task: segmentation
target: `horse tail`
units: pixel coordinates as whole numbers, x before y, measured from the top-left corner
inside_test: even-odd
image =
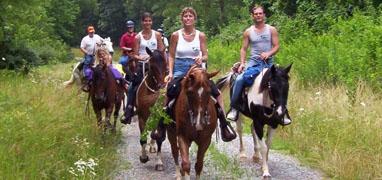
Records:
[[[63,82],[63,85],[65,88],[68,87],[74,83],[75,79],[74,74],[76,73],[76,69],[79,68],[79,67],[81,63],[82,62],[78,62],[74,67],[71,74],[71,78],[67,81]]]
[[[225,75],[221,78],[218,79],[216,83],[217,87],[219,90],[224,91],[226,88],[227,87],[230,85],[231,79],[231,78],[233,74],[234,73],[230,72],[229,73]]]

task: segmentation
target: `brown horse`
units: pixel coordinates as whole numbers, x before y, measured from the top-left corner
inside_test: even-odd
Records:
[[[176,175],[179,180],[181,174],[186,179],[190,179],[190,167],[189,150],[190,146],[193,141],[198,145],[197,157],[197,161],[195,165],[196,177],[198,180],[202,171],[204,156],[211,142],[211,138],[217,126],[217,116],[215,106],[215,101],[211,95],[210,78],[216,75],[219,72],[209,73],[203,69],[193,65],[181,83],[181,90],[174,108],[174,115],[176,122],[176,126],[168,127],[167,131],[172,150],[172,154],[176,165]],[[178,159],[179,151],[180,151],[182,162],[181,172],[180,169]]]
[[[116,123],[121,105],[122,99],[124,99],[124,90],[119,86],[114,78],[112,73],[109,68],[105,63],[101,63],[94,68],[93,83],[90,89],[89,95],[92,101],[93,109],[96,115],[98,127],[102,125],[102,110],[104,109],[106,114],[105,115],[105,129],[111,127],[113,132],[115,133]],[[114,121],[112,126],[110,120],[111,113],[113,112],[114,108]]]
[[[165,86],[164,78],[166,74],[166,61],[161,52],[157,50],[152,51],[146,47],[146,52],[150,55],[150,59],[148,61],[148,65],[149,69],[143,80],[139,86],[137,90],[136,97],[136,105],[139,122],[140,133],[142,134],[145,128],[147,119],[150,115],[149,109],[154,105],[157,100],[159,96],[159,90]],[[165,138],[157,140],[156,141],[158,149],[157,154],[158,161],[156,164],[156,170],[163,170],[163,164],[161,158],[161,145]],[[146,163],[149,159],[147,155],[146,147],[147,143],[146,138],[141,137],[140,141],[142,149],[142,153],[139,160],[143,163]],[[151,140],[150,145],[150,152],[155,152],[154,144],[154,140]]]

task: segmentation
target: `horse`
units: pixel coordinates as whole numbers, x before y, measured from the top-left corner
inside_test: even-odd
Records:
[[[161,51],[156,50],[152,51],[146,47],[146,52],[150,57],[148,61],[148,69],[147,74],[144,74],[144,77],[141,83],[138,87],[136,94],[135,106],[137,110],[136,111],[139,121],[139,127],[141,136],[145,128],[147,119],[150,115],[149,109],[154,105],[158,98],[160,94],[159,90],[165,86],[164,78],[166,74],[166,61]],[[163,163],[161,157],[161,145],[165,138],[166,137],[156,140],[157,148],[157,158],[158,160],[156,164],[155,169],[160,171],[163,170]],[[142,135],[140,141],[141,147],[141,151],[140,162],[145,163],[149,160],[146,149],[147,141]],[[155,152],[154,143],[153,138],[150,143],[150,152]]]
[[[69,80],[62,83],[64,87],[69,87],[74,83],[80,87],[82,87],[83,86],[85,82],[85,78],[83,72],[82,73],[83,67],[83,62],[77,62],[73,67],[71,76]],[[96,43],[96,50],[100,48],[106,48],[109,52],[112,55],[114,51],[113,48],[113,44],[111,41],[110,37],[106,37],[108,38],[103,39],[99,42]]]
[[[279,124],[286,124],[291,121],[286,108],[289,88],[289,76],[288,74],[291,68],[292,64],[291,64],[285,68],[273,66],[270,68],[264,68],[260,74],[256,78],[253,85],[248,89],[247,96],[243,93],[241,101],[242,106],[239,112],[252,120],[251,130],[254,141],[254,154],[252,158],[255,162],[259,162],[262,158],[262,163],[263,177],[271,177],[267,163],[268,159],[269,148],[271,148],[272,138]],[[218,88],[222,91],[230,85],[231,95],[234,81],[235,81],[237,73],[231,72],[217,81]],[[240,159],[245,159],[246,155],[244,149],[242,138],[242,126],[241,115],[239,115],[239,119],[237,121],[237,131],[239,135],[240,143]],[[267,125],[267,139],[264,138],[264,126]]]
[[[204,161],[204,156],[211,142],[211,138],[217,126],[217,113],[215,107],[216,100],[211,96],[211,89],[209,79],[215,76],[220,71],[209,73],[204,69],[196,66],[192,66],[186,75],[181,81],[181,89],[174,108],[174,116],[176,123],[167,127],[168,140],[170,141],[172,154],[176,167],[176,178],[180,179],[181,174],[186,179],[190,179],[190,168],[189,149],[193,141],[198,145],[197,156],[197,162],[195,163],[196,179],[200,179]],[[178,158],[180,152],[182,161],[180,170]]]
[[[97,125],[100,127],[102,124],[102,110],[105,109],[105,130],[111,127],[114,133],[116,129],[116,124],[121,106],[122,101],[124,98],[124,90],[119,86],[114,78],[112,73],[109,68],[104,62],[100,62],[94,69],[93,84],[90,88],[89,95],[91,98],[93,109],[96,115],[97,121]],[[113,111],[114,108],[114,121],[112,126],[110,120],[111,114]]]

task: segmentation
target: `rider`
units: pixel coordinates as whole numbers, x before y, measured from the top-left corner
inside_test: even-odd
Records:
[[[164,34],[164,30],[162,28],[158,28],[157,30],[160,34],[161,32],[161,38],[164,44],[165,48],[165,51],[167,54],[168,50],[169,45],[168,40]]]
[[[84,55],[84,63],[83,72],[85,76],[86,82],[84,86],[82,88],[85,92],[89,91],[89,86],[92,79],[92,76],[93,72],[91,68],[94,62],[94,58],[96,46],[96,43],[101,41],[102,39],[99,35],[95,34],[95,30],[93,26],[88,26],[87,30],[88,34],[88,35],[83,38],[81,42],[80,49],[81,51]]]
[[[136,92],[140,83],[142,82],[144,74],[143,73],[144,64],[149,57],[149,56],[145,50],[147,46],[151,51],[157,49],[163,52],[164,51],[164,47],[163,43],[161,39],[161,34],[152,29],[152,15],[148,12],[144,12],[141,18],[142,30],[135,37],[135,42],[133,50],[133,58],[138,60],[138,65],[136,73],[133,78],[131,86],[129,87],[127,104],[124,116],[120,121],[124,124],[131,124],[131,119],[134,114],[133,113],[134,104]],[[147,66],[149,65],[144,65]]]
[[[112,56],[107,48],[102,48],[104,47],[97,49],[96,54],[99,63],[105,63],[108,67],[113,75],[114,78],[117,82],[120,85],[124,88],[127,89],[127,84],[121,73],[113,66],[112,61]]]
[[[239,99],[246,81],[245,80],[243,74],[251,73],[253,79],[261,72],[263,68],[270,68],[273,64],[273,57],[277,52],[279,48],[279,42],[278,33],[275,27],[272,26],[265,23],[265,14],[263,6],[255,5],[251,10],[251,15],[255,24],[248,28],[247,28],[243,34],[243,41],[242,46],[240,52],[240,65],[238,69],[239,74],[234,83],[233,91],[230,104],[231,108],[226,118],[231,120],[236,121],[238,117],[238,109],[240,109],[240,106],[238,102]],[[245,59],[247,50],[250,45],[251,51],[249,60],[247,66]],[[244,69],[246,68],[245,72],[241,73]]]
[[[207,37],[203,32],[196,30],[195,26],[195,22],[197,18],[197,15],[194,9],[190,7],[187,7],[182,10],[181,17],[183,28],[173,33],[170,40],[169,57],[169,74],[164,80],[168,82],[172,80],[169,86],[168,93],[169,98],[173,98],[179,94],[173,95],[169,94],[169,91],[172,91],[171,88],[178,87],[180,86],[180,79],[182,79],[188,71],[190,67],[194,64],[200,65],[208,59],[207,45],[206,41]],[[220,92],[212,81],[209,82],[212,88],[212,94],[218,102],[216,105],[219,120],[220,124],[222,140],[227,142],[232,140],[236,138],[236,135],[231,127],[232,132],[230,132],[228,128],[229,122],[226,121],[223,106],[222,98]]]
[[[126,21],[127,31],[125,34],[124,33],[120,39],[120,43],[119,45],[121,49],[123,54],[121,55],[119,63],[122,64],[124,66],[126,66],[128,61],[129,61],[129,57],[133,56],[133,50],[135,39],[136,34],[134,31],[134,22],[131,20]]]

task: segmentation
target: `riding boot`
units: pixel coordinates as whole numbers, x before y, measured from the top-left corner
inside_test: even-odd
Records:
[[[215,105],[217,112],[217,116],[219,120],[221,131],[221,137],[224,142],[228,142],[231,141],[237,137],[235,136],[237,136],[235,131],[232,127],[228,121],[226,121],[225,116],[225,115],[222,109],[218,103],[215,104]]]
[[[125,110],[125,114],[122,116],[121,121],[122,124],[130,124],[131,122],[131,118],[132,118],[134,114],[133,109],[134,108],[133,105],[128,104]]]

